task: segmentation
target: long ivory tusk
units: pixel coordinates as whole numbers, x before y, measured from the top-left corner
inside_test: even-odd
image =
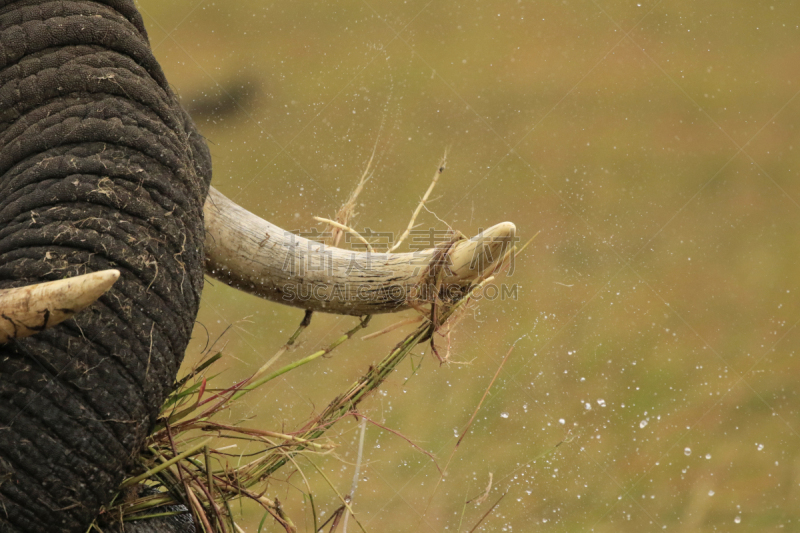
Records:
[[[433,248],[411,253],[362,253],[327,246],[290,233],[256,216],[231,201],[212,187],[204,206],[206,273],[233,287],[269,300],[302,308],[339,314],[358,315],[396,311],[427,300],[420,284],[429,275],[431,263],[442,257],[441,251]],[[446,252],[447,262],[441,282],[443,286],[464,287],[500,263],[515,239],[515,225],[504,221],[488,229],[472,239],[458,241]]]
[[[11,339],[27,337],[51,327],[67,319],[92,304],[114,284],[121,274],[118,270],[107,270],[69,278],[12,289],[0,290],[0,345]]]

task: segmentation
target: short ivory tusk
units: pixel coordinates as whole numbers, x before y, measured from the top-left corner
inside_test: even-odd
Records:
[[[233,287],[269,300],[302,308],[339,314],[356,315],[398,311],[425,300],[419,284],[428,274],[431,263],[437,255],[436,248],[410,253],[367,253],[350,251],[324,245],[287,232],[240,207],[212,187],[204,206],[206,273]],[[504,221],[488,229],[472,239],[457,241],[448,252],[448,263],[442,281],[443,286],[464,287],[500,263],[515,239],[515,225]]]
[[[105,270],[71,278],[0,291],[0,345],[11,339],[27,337],[54,326],[70,317],[92,304],[116,282],[120,275],[119,270]]]

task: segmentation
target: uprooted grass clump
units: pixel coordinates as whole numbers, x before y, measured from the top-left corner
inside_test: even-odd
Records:
[[[143,473],[125,481],[118,496],[104,512],[105,521],[127,521],[183,514],[185,510],[173,507],[179,503],[191,511],[197,523],[208,533],[238,531],[231,508],[235,499],[244,498],[252,500],[288,532],[297,531],[292,521],[284,512],[279,501],[262,495],[264,484],[277,470],[288,463],[294,463],[297,454],[322,454],[330,452],[335,446],[321,438],[335,423],[349,416],[361,417],[358,407],[418,345],[435,338],[470,300],[471,291],[466,297],[452,304],[439,304],[440,311],[430,313],[438,322],[425,319],[377,364],[371,367],[354,383],[335,397],[324,410],[296,431],[285,433],[247,428],[216,422],[215,416],[230,408],[233,402],[271,380],[330,353],[368,325],[371,317],[366,316],[327,347],[262,377],[257,373],[247,380],[215,393],[208,393],[206,372],[221,354],[212,357],[181,381],[178,387],[165,403],[159,423],[149,437],[147,446],[138,459]],[[247,441],[258,444],[262,450],[253,461],[241,466],[232,467],[224,450],[224,440],[235,442]],[[291,346],[310,321],[309,313],[282,351]],[[149,486],[151,490],[130,490],[142,484]],[[210,446],[211,437],[205,437],[204,432],[217,439],[214,446]],[[492,279],[487,277],[476,289]],[[315,531],[318,514],[314,511]]]
[[[358,411],[359,404],[381,385],[388,377],[420,344],[427,342],[441,364],[449,361],[450,336],[453,326],[474,301],[473,297],[508,264],[516,249],[510,249],[492,272],[455,292],[441,285],[448,252],[460,236],[453,234],[450,240],[438,246],[435,258],[421,282],[420,292],[429,295],[424,306],[414,305],[419,314],[366,337],[373,337],[406,325],[419,324],[376,365],[371,365],[357,381],[336,396],[321,412],[294,432],[279,432],[248,428],[218,422],[219,415],[244,396],[275,379],[334,351],[369,324],[371,316],[361,317],[358,323],[324,348],[271,372],[272,365],[292,346],[311,323],[312,313],[308,310],[295,332],[281,349],[248,379],[225,388],[213,389],[207,385],[220,377],[207,375],[211,366],[223,356],[219,353],[205,361],[179,382],[163,406],[158,423],[149,437],[144,450],[137,459],[139,474],[124,481],[117,496],[101,515],[100,522],[107,524],[149,519],[173,519],[190,511],[201,531],[225,533],[243,531],[235,522],[234,507],[240,499],[253,500],[265,511],[261,526],[270,517],[287,532],[298,531],[291,518],[285,513],[279,500],[265,496],[267,483],[278,470],[288,464],[294,465],[306,484],[316,532],[330,522],[330,531],[335,531],[343,516],[345,521],[352,516],[358,526],[363,529],[350,508],[350,495],[340,496],[341,504],[325,523],[320,523],[311,488],[297,461],[297,457],[331,453],[335,446],[323,436],[338,421],[353,415],[363,422],[369,420]],[[225,449],[244,442],[257,445],[258,450],[249,463],[232,466]],[[338,215],[334,230],[351,231],[347,226],[354,202],[351,198]],[[437,347],[437,339],[445,339],[448,347],[444,354]],[[368,176],[366,171],[359,184],[359,191]],[[102,532],[102,526],[96,523],[94,529]],[[445,168],[442,161],[436,176]]]

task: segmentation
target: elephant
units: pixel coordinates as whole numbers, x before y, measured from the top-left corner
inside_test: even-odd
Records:
[[[132,0],[0,0],[0,439],[0,532],[84,532],[127,475],[174,382],[195,323],[206,273],[237,288],[277,302],[317,311],[356,315],[402,310],[425,296],[409,295],[432,272],[431,265],[444,259],[448,270],[438,282],[462,288],[497,266],[514,235],[513,223],[501,223],[472,238],[412,254],[350,252],[301,239],[246,211],[211,188],[211,156],[204,139],[178,101],[151,49],[144,23]],[[318,259],[330,265],[320,272],[301,268]]]

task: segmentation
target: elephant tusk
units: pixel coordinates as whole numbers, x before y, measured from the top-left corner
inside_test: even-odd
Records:
[[[339,314],[360,315],[397,311],[430,301],[422,288],[436,270],[435,264],[446,256],[446,263],[440,280],[443,287],[464,288],[499,266],[515,240],[515,225],[509,222],[500,223],[472,238],[457,241],[448,249],[437,247],[410,253],[374,253],[356,252],[328,246],[288,232],[251,213],[234,203],[212,187],[204,206],[205,228],[206,273],[230,286],[266,299],[302,308]]]
[[[11,339],[27,337],[54,326],[72,316],[92,304],[116,282],[120,275],[119,270],[105,270],[76,277],[11,289],[0,290],[0,344],[5,343]]]

